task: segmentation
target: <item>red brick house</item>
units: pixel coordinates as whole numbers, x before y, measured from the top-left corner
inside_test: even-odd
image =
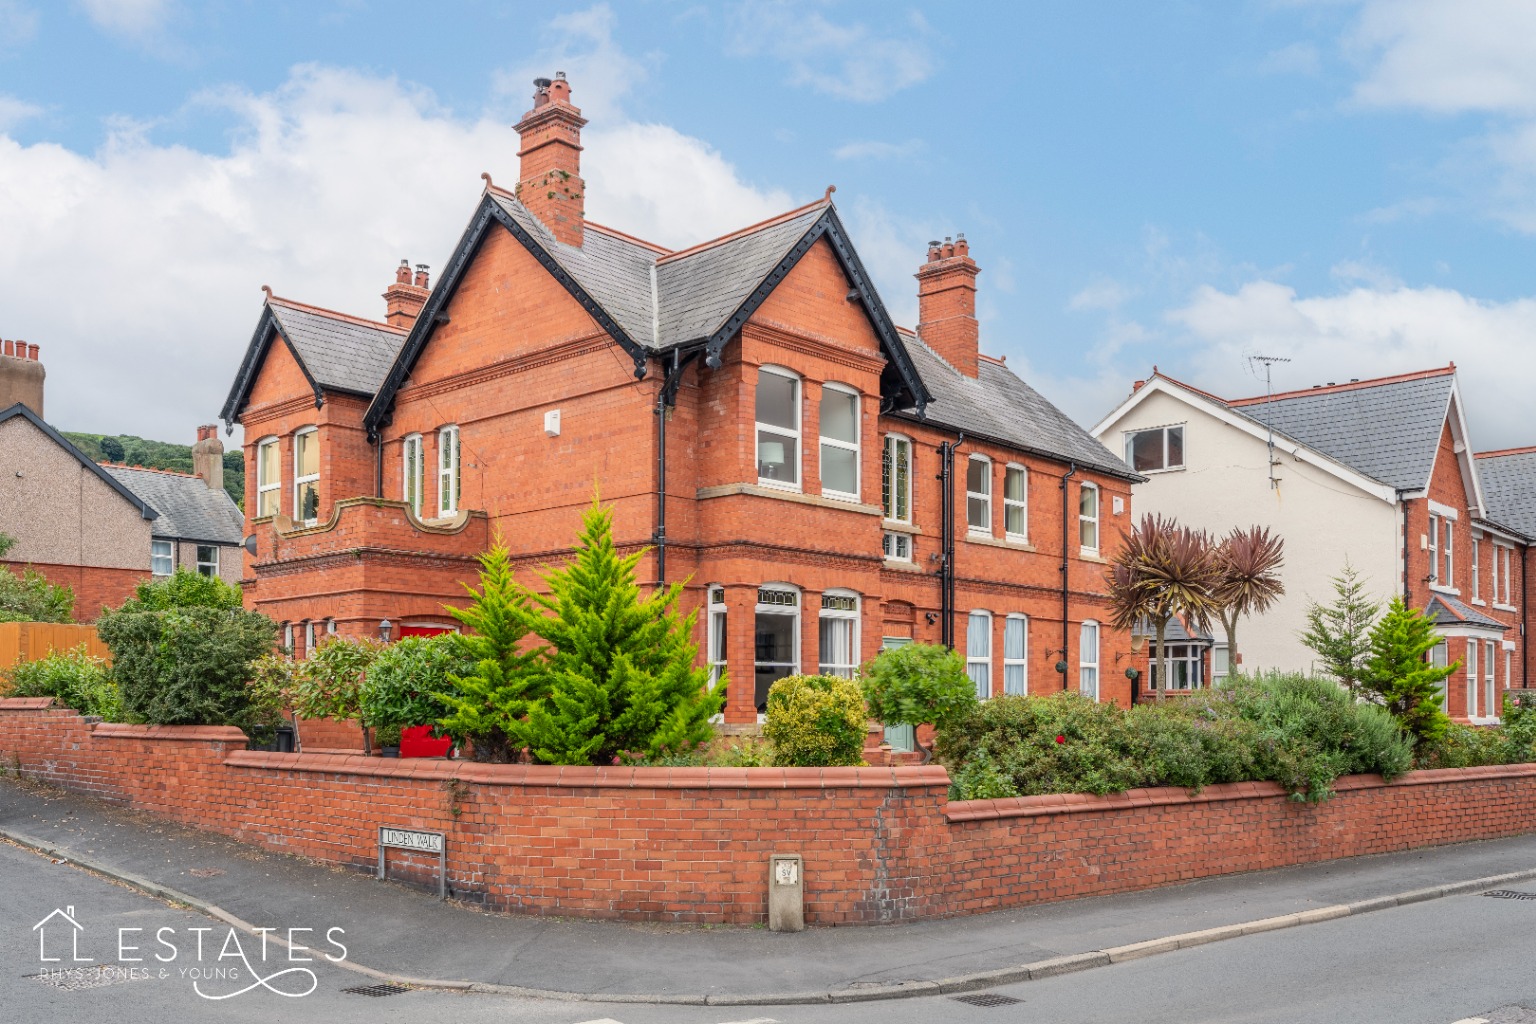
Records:
[[[538,81],[534,107],[516,127],[522,138],[520,180],[509,190],[489,181],[436,287],[402,263],[380,323],[268,296],[222,416],[245,427],[249,530],[258,539],[246,573],[249,603],[290,626],[300,651],[321,631],[367,634],[448,624],[443,605],[462,602],[476,556],[498,533],[509,542],[523,577],[565,556],[596,484],[614,510],[616,541],[625,549],[651,548],[640,570],[651,581],[687,581],[702,657],[731,675],[727,722],[751,722],[771,680],[795,672],[851,672],[887,644],[949,641],[966,654],[980,692],[1082,690],[1129,703],[1130,636],[1105,626],[1104,557],[1130,519],[1131,470],[1003,365],[980,352],[974,297],[978,270],[963,237],[932,245],[917,273],[922,314],[916,332],[894,326],[829,196],[721,238],[675,252],[586,220],[579,164],[582,119],[563,77]]]

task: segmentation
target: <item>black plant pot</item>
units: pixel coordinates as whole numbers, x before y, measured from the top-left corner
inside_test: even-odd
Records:
[[[393,746],[384,746],[382,749],[382,756],[386,758],[399,758],[400,754],[400,749],[398,745]]]

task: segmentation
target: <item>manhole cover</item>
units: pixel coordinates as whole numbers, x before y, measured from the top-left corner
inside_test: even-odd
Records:
[[[152,976],[128,968],[111,965],[98,965],[87,968],[54,970],[25,976],[64,991],[74,991],[97,988],[132,981],[147,980]]]
[[[343,989],[343,993],[373,997],[386,997],[400,994],[411,991],[410,986],[392,983],[384,983],[375,985],[351,987]]]
[[[997,1007],[1021,1003],[1020,999],[996,993],[978,993],[975,994],[951,997],[957,1001],[979,1007]]]
[[[1494,890],[1482,894],[1485,896],[1494,898],[1524,900],[1536,900],[1536,892],[1532,892],[1509,890]]]

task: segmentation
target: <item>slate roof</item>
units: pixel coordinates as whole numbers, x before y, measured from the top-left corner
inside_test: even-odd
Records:
[[[324,388],[372,396],[383,381],[405,337],[405,331],[273,297],[267,304],[284,337],[291,343],[314,380]]]
[[[1425,617],[1438,626],[1451,626],[1462,625],[1495,630],[1503,632],[1513,628],[1479,612],[1452,596],[1437,593],[1431,597],[1425,611]]]
[[[959,430],[970,436],[992,440],[1020,450],[1072,463],[1131,481],[1142,480],[1117,456],[1001,363],[981,358],[976,379],[959,372],[911,332],[901,331],[910,357],[933,398],[926,408],[926,421]],[[910,409],[896,414],[915,421],[919,419]]]
[[[0,424],[19,416],[25,419],[131,504],[138,509],[143,519],[156,520],[158,511],[126,486],[35,414],[30,408],[20,402],[0,412]]]
[[[243,514],[224,489],[212,489],[199,477],[147,469],[109,465],[101,468],[159,513],[151,528],[152,536],[238,547],[243,541]]]
[[[1536,540],[1536,447],[1508,452],[1479,455],[1476,462],[1483,487],[1488,519],[1495,524],[1512,530],[1529,539]]]
[[[1230,409],[1301,443],[1366,476],[1399,490],[1418,490],[1427,488],[1446,419],[1454,382],[1454,370],[1448,369],[1275,396],[1268,400],[1257,398],[1228,401]]]

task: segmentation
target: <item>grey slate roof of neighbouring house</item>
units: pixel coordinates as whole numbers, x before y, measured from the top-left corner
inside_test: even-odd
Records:
[[[1118,457],[1006,367],[984,357],[980,362],[977,379],[966,377],[939,356],[914,333],[901,332],[916,369],[933,397],[926,411],[926,421],[950,427],[974,437],[990,439],[1021,450],[1071,462],[1121,478],[1138,481],[1142,479]],[[909,412],[900,414],[913,421],[918,419]]]
[[[274,298],[267,304],[281,332],[294,347],[311,375],[323,387],[370,396],[378,390],[405,337],[405,332],[381,324],[375,325],[339,314]]]
[[[1478,456],[1476,463],[1483,487],[1488,517],[1491,522],[1516,532],[1528,539],[1536,540],[1536,447],[1508,452]]]
[[[1381,382],[1278,396],[1270,401],[1248,400],[1229,404],[1229,408],[1319,452],[1368,477],[1401,491],[1421,490],[1428,485],[1446,418],[1454,382],[1454,373],[1449,369],[1426,375],[1387,379]]]
[[[160,514],[151,527],[152,536],[233,546],[241,545],[243,538],[243,513],[223,489],[211,489],[198,477],[147,469],[110,465],[101,468]]]
[[[1431,597],[1424,616],[1437,626],[1448,626],[1465,625],[1502,631],[1506,631],[1512,627],[1496,620],[1470,607],[1456,598],[1446,594],[1436,594]]]

